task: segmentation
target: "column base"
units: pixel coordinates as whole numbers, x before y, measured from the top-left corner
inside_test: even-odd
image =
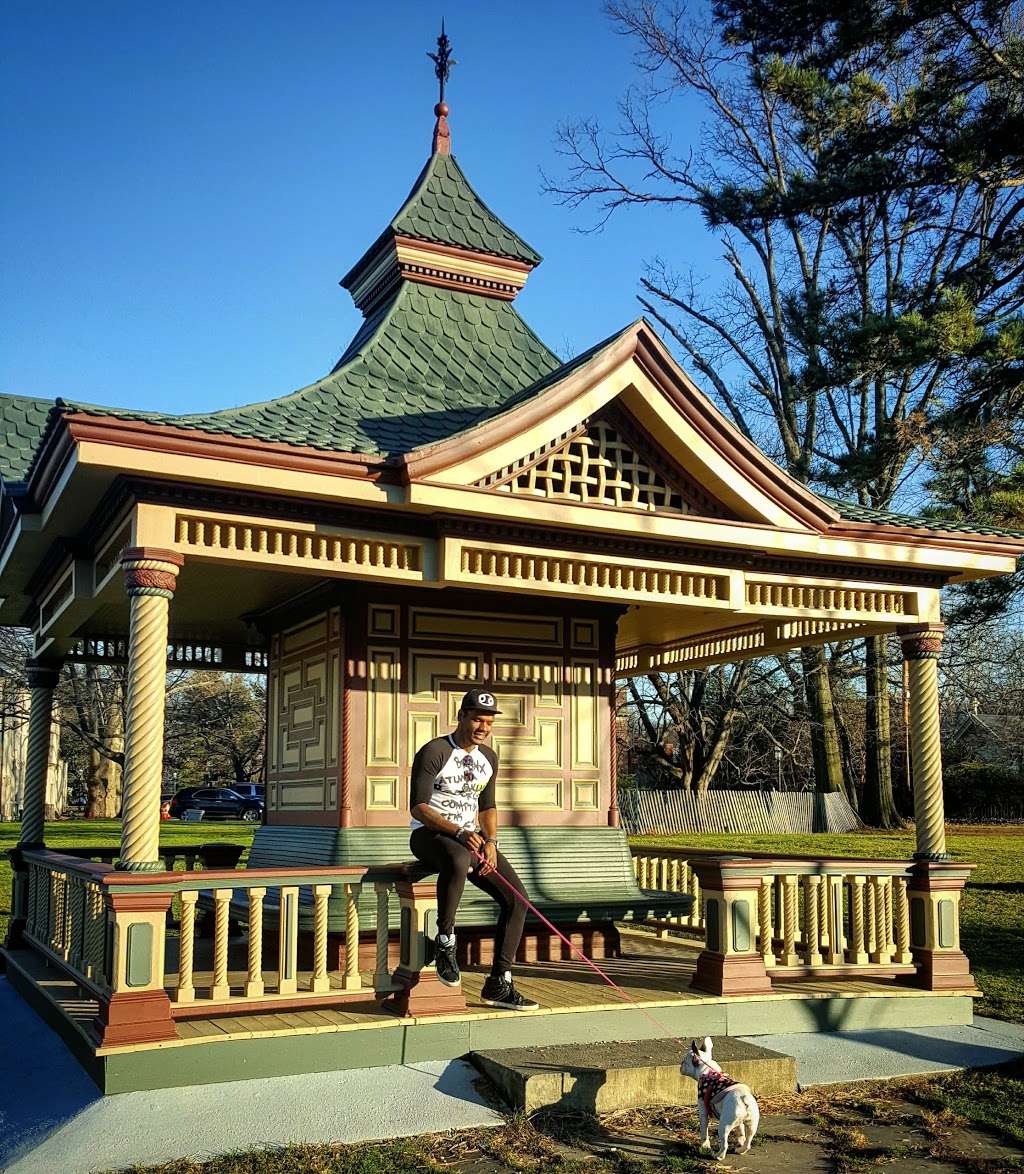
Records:
[[[691,988],[715,995],[745,995],[771,993],[772,985],[760,954],[728,955],[715,954],[705,951],[698,958],[695,975],[691,981]]]
[[[163,860],[157,860],[155,861],[136,861],[132,862],[120,861],[115,865],[115,871],[131,873],[153,873],[166,871],[166,866]]]
[[[466,1011],[465,995],[461,987],[453,988],[441,983],[434,970],[411,971],[400,966],[391,977],[396,988],[381,1004],[381,1009],[403,1017],[416,1017],[458,1013]]]
[[[170,1001],[163,989],[137,992],[127,992],[111,995],[108,1003],[102,1004],[94,1022],[102,1048],[177,1039],[177,1032],[171,1014]]]
[[[935,991],[946,990],[959,990],[972,991],[976,989],[975,979],[971,972],[969,959],[961,952],[935,952],[925,949],[913,950],[913,960],[917,967],[917,974],[913,981],[914,985],[923,989]]]

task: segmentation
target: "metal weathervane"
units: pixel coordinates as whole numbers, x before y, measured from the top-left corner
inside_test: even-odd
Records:
[[[439,82],[439,105],[445,102],[445,85],[450,75],[451,68],[457,64],[456,60],[451,57],[451,44],[445,32],[444,22],[442,18],[441,32],[437,42],[437,53],[432,53],[428,51],[427,55],[432,59],[435,65],[435,74]]]

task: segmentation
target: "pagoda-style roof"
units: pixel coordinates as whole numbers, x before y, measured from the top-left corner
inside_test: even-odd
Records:
[[[18,484],[27,478],[34,457],[51,414],[55,411],[57,401],[39,398],[11,395],[0,395],[0,473],[7,484]]]
[[[391,300],[365,321],[331,374],[289,395],[222,411],[181,415],[140,412],[62,401],[67,410],[88,415],[103,415],[338,452],[392,456],[457,433],[477,420],[483,410],[494,408],[536,385],[559,366],[558,359],[535,335],[509,303],[476,294],[403,282]]]
[[[535,266],[543,259],[489,208],[473,189],[454,156],[434,153],[423,168],[409,195],[384,232],[342,280],[346,289],[368,258],[388,236],[402,236],[509,259]]]

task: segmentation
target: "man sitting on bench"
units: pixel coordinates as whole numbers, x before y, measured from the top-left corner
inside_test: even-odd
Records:
[[[485,689],[473,687],[462,698],[456,729],[450,734],[432,740],[418,750],[412,766],[410,808],[412,817],[410,848],[418,859],[437,871],[438,931],[435,944],[435,962],[438,979],[448,987],[460,986],[461,978],[456,954],[455,916],[467,879],[498,902],[499,910],[492,970],[483,987],[482,1000],[489,1005],[516,1010],[532,1010],[538,1007],[514,988],[511,969],[523,933],[526,909],[507,887],[493,878],[496,872],[521,893],[526,892],[516,873],[498,849],[495,788],[498,766],[497,754],[486,744],[497,710],[494,695]]]

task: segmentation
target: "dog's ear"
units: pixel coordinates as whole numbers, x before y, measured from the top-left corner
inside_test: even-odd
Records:
[[[704,1041],[704,1045],[702,1050],[706,1055],[710,1056],[712,1051],[712,1042],[711,1037],[705,1037]]]
[[[691,1040],[691,1050],[694,1055],[699,1055],[699,1048],[696,1040]]]

